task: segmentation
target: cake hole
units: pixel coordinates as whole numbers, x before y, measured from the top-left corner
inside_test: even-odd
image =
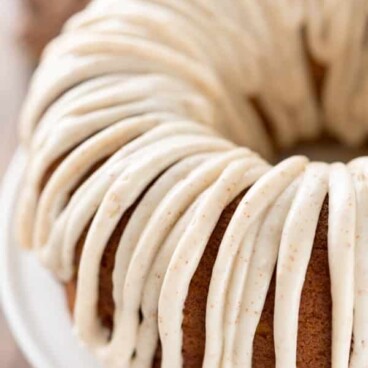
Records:
[[[330,163],[335,162],[342,162],[346,163],[358,157],[364,156],[368,156],[368,144],[361,147],[353,147],[344,145],[331,138],[325,137],[313,142],[306,142],[299,144],[296,146],[281,152],[275,163],[276,163],[293,155],[305,155],[312,161],[321,161]]]

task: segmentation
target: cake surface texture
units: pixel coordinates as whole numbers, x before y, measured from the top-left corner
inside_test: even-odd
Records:
[[[327,136],[349,147],[366,144],[368,128],[367,0],[315,0],[93,0],[87,8],[68,21],[61,35],[47,46],[34,77],[21,115],[21,137],[28,159],[15,223],[20,244],[35,251],[41,262],[64,284],[77,336],[107,368],[274,368],[368,368],[368,157],[359,157],[348,163],[313,162],[304,156],[291,156],[274,165],[276,155],[298,144]]]

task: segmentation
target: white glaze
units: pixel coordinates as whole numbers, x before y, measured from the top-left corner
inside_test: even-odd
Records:
[[[368,216],[367,159],[361,158],[346,165],[313,163],[302,157],[293,157],[272,167],[250,150],[236,147],[235,143],[247,146],[266,156],[271,156],[273,142],[284,148],[304,139],[315,138],[324,128],[345,143],[354,144],[365,140],[368,130],[366,46],[364,42],[368,3],[360,0],[299,1],[161,0],[94,0],[88,8],[69,22],[62,35],[49,45],[34,79],[22,114],[21,135],[29,153],[29,162],[19,206],[17,228],[21,243],[36,250],[42,261],[65,283],[74,277],[74,253],[82,233],[88,229],[79,269],[75,314],[75,331],[109,368],[150,368],[160,338],[164,368],[182,367],[183,310],[190,283],[217,222],[226,207],[237,195],[250,187],[238,205],[222,239],[210,283],[206,314],[206,342],[203,366],[207,368],[252,367],[253,342],[273,272],[277,266],[274,332],[277,368],[295,368],[297,359],[298,314],[302,289],[323,201],[329,194],[329,222],[328,245],[333,313],[332,368],[348,368],[353,332],[354,344],[350,367],[365,368],[368,360],[368,261],[366,249],[368,234],[365,224]],[[111,334],[102,327],[97,315],[98,287],[100,262],[110,237],[123,215],[133,204],[137,205],[119,241],[113,274],[114,328]],[[314,88],[305,48],[315,61],[324,65],[326,72],[320,103]],[[273,134],[270,138],[252,99],[266,112]],[[65,155],[45,185],[41,185],[52,164]],[[100,161],[101,167],[88,173]],[[144,321],[138,321],[141,309]]]
[[[333,331],[332,340],[332,366],[338,368],[347,367],[349,363],[351,339],[352,338],[355,283],[354,285],[356,228],[356,202],[354,186],[351,174],[345,165],[337,163],[331,166],[329,189],[329,224],[328,237],[329,263],[331,278],[331,292],[333,305],[332,312],[332,327]]]
[[[276,360],[276,367],[296,367],[297,338],[299,309],[302,289],[313,245],[320,212],[328,189],[328,164],[312,163],[307,167],[285,222],[282,234],[277,267],[274,324],[274,329]]]
[[[233,350],[233,367],[252,367],[253,342],[261,315],[273,273],[276,265],[284,222],[288,213],[297,188],[301,178],[297,178],[284,192],[277,200],[267,213],[259,231],[254,248],[254,252],[250,264],[247,278],[243,293],[243,300],[239,317],[239,325],[236,327],[237,333],[236,343]]]
[[[351,359],[351,368],[363,368],[368,360],[368,351],[366,342],[368,337],[368,320],[366,312],[368,299],[367,296],[368,266],[368,252],[366,251],[367,237],[367,227],[365,226],[367,219],[368,182],[367,179],[367,159],[359,159],[352,162],[349,166],[353,173],[353,177],[356,195],[357,215],[356,231],[355,256],[356,267],[355,270],[355,296],[354,319],[354,338],[353,353]]]

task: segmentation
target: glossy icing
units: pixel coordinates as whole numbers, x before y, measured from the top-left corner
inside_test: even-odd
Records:
[[[159,339],[162,346],[162,368],[182,367],[183,312],[189,286],[213,231],[226,207],[241,193],[245,193],[234,213],[221,242],[211,278],[207,299],[204,368],[252,367],[253,342],[272,276],[276,270],[274,333],[277,368],[296,368],[298,317],[302,290],[323,202],[329,197],[328,249],[333,307],[332,367],[339,368],[365,368],[368,360],[368,268],[366,223],[368,216],[367,160],[363,157],[345,165],[310,162],[306,157],[294,156],[272,167],[254,151],[268,157],[272,155],[273,143],[284,149],[298,141],[317,137],[323,129],[347,144],[360,143],[366,138],[368,117],[366,55],[362,47],[368,7],[365,1],[330,0],[322,3],[316,1],[138,0],[95,0],[86,10],[69,21],[62,35],[49,45],[32,83],[22,116],[21,135],[30,155],[19,205],[17,231],[21,244],[36,250],[43,263],[65,283],[74,277],[74,257],[78,241],[86,228],[87,232],[79,268],[75,312],[75,330],[83,342],[110,368],[151,367]],[[97,312],[99,269],[104,251],[121,218],[132,206],[136,206],[119,241],[113,273],[114,328],[111,334],[102,327]],[[305,48],[316,63],[327,69],[319,102]],[[257,105],[266,113],[270,126],[266,127]]]

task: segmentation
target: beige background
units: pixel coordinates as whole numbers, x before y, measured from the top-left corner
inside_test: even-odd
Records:
[[[15,21],[18,9],[16,0],[0,0],[0,179],[1,179],[12,154],[16,146],[16,122],[19,111],[19,106],[24,94],[28,73],[27,61],[18,46],[15,38],[17,22]],[[28,368],[29,366],[25,361],[12,338],[1,311],[0,312],[0,368]]]
[[[30,67],[28,66],[27,59],[20,48],[15,37],[17,24],[18,0],[0,0],[0,181],[16,146],[17,142],[16,125],[19,112],[19,107],[26,91],[27,80],[30,73]],[[3,316],[0,309],[0,368],[29,368],[29,365],[25,361],[10,334]],[[317,151],[312,147],[300,147],[299,152],[309,154],[311,158],[319,159],[323,158],[329,161],[338,158],[342,160],[346,160],[363,153],[357,150],[342,150],[335,145],[329,145],[324,142]],[[367,147],[363,152],[368,155]]]

